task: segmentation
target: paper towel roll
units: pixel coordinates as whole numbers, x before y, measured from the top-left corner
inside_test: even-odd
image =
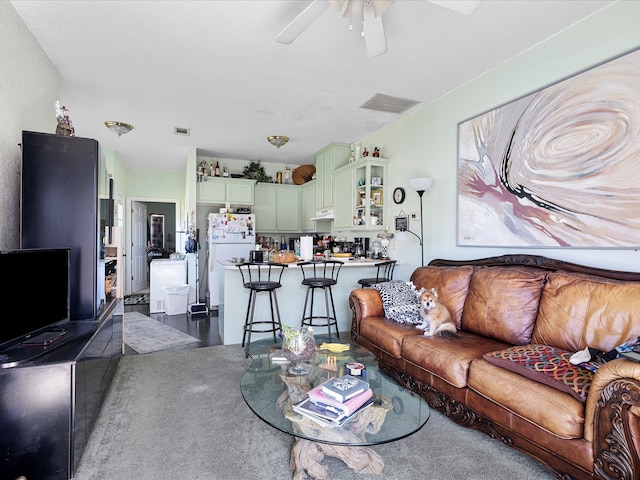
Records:
[[[308,261],[313,259],[313,236],[302,236],[300,239],[300,256],[302,260]]]

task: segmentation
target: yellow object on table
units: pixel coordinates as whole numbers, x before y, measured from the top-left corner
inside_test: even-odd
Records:
[[[319,346],[322,351],[323,349],[328,350],[331,352],[342,352],[346,351],[350,349],[350,345],[346,344],[336,343],[323,343]]]

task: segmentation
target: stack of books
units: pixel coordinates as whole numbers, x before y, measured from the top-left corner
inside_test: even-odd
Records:
[[[359,412],[373,403],[372,391],[367,381],[348,375],[337,378],[333,378],[315,387],[308,392],[308,398],[293,407],[294,411],[315,421],[320,425],[329,427],[340,426],[347,422]]]

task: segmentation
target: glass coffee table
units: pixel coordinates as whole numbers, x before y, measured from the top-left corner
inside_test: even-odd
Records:
[[[278,363],[271,360],[271,353],[281,347],[272,338],[251,342],[248,354],[253,361],[241,379],[241,391],[245,401],[252,411],[269,425],[296,438],[291,454],[290,464],[294,472],[293,479],[310,477],[316,480],[327,479],[327,467],[321,462],[325,455],[338,458],[358,473],[381,474],[385,465],[381,457],[369,447],[401,439],[417,431],[427,422],[430,412],[428,405],[421,397],[398,385],[395,381],[379,370],[375,356],[361,346],[331,337],[314,335],[318,347],[324,343],[340,343],[349,345],[350,349],[339,353],[318,349],[311,363],[312,367],[309,374],[298,376],[289,373],[290,363]],[[308,390],[328,379],[350,373],[346,365],[352,361],[364,365],[363,378],[370,384],[374,398],[374,404],[360,411],[342,426],[324,427],[312,420],[293,411],[292,406],[305,398]]]

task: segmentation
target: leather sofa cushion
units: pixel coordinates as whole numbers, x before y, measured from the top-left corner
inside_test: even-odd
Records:
[[[499,339],[512,345],[523,345],[531,343],[531,336],[537,316],[539,303],[543,287],[545,276],[544,272],[532,269],[512,267],[487,267],[477,269],[472,276],[469,289],[462,316],[461,329],[491,338]]]
[[[619,345],[640,335],[640,285],[614,281],[601,278],[554,272],[548,275],[548,280],[542,292],[538,317],[532,336],[532,343],[552,345],[573,352],[589,347],[604,351],[610,351]]]
[[[359,336],[363,337],[383,350],[395,358],[400,358],[402,350],[402,345],[404,337],[414,335],[422,335],[423,331],[418,329],[412,324],[400,323],[380,316],[375,317],[365,317],[360,323],[360,331]]]
[[[481,358],[484,353],[509,347],[505,343],[495,340],[486,338],[467,332],[459,332],[459,337],[455,338],[437,337],[427,337],[423,335],[405,337],[402,344],[402,355],[406,362],[410,362],[422,367],[455,387],[462,388],[467,386],[467,382],[469,367],[473,360]]]
[[[534,345],[517,346],[502,350],[487,353],[482,357],[489,362],[549,386],[563,392],[568,393],[581,402],[585,402],[593,376],[593,372],[579,366],[572,365],[569,360],[573,353],[552,346],[532,344]]]
[[[423,287],[427,290],[435,288],[438,294],[439,301],[447,307],[457,325],[458,329],[460,328],[462,315],[466,297],[468,292],[470,280],[474,270],[473,266],[462,266],[458,267],[419,267],[412,274],[410,278],[417,290]]]
[[[470,365],[468,386],[482,396],[551,433],[563,438],[582,438],[583,434],[585,417],[585,404],[577,400],[570,395],[488,362],[484,359],[477,359]]]

